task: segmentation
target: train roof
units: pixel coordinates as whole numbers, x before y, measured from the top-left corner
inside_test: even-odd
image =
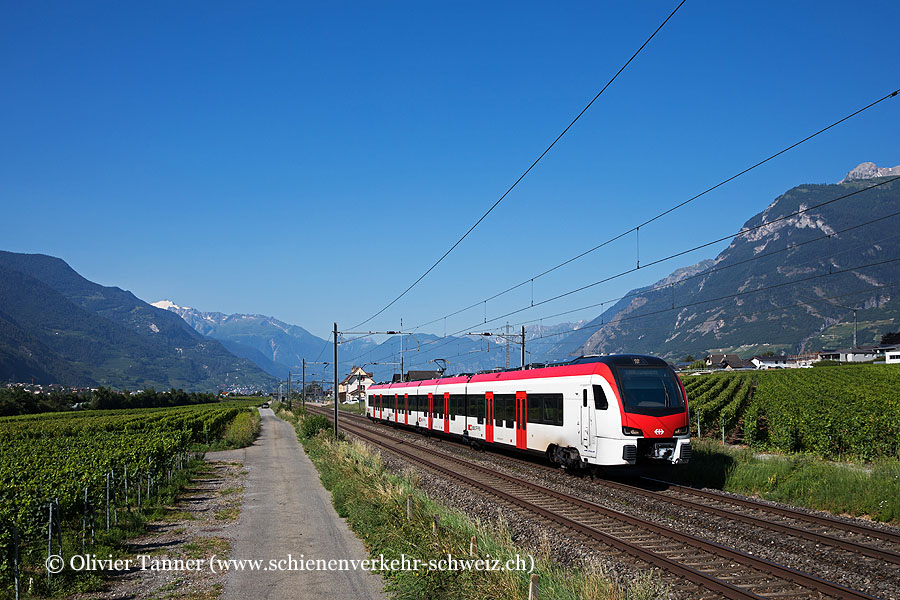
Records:
[[[665,367],[669,363],[657,357],[633,354],[620,354],[616,355],[602,355],[582,356],[570,361],[527,370],[518,369],[483,372],[472,375],[457,375],[436,379],[408,382],[374,384],[368,389],[413,389],[422,386],[447,385],[465,383],[478,383],[552,377],[588,375],[598,372],[602,364],[608,368],[626,366],[650,366]]]

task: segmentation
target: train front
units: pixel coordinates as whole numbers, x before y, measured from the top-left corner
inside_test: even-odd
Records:
[[[611,366],[617,386],[621,413],[621,431],[623,441],[622,458],[627,464],[646,463],[680,464],[688,462],[691,456],[688,409],[684,388],[672,368],[663,360],[653,357],[631,355],[619,357]]]

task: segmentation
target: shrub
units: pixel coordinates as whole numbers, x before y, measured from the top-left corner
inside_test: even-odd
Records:
[[[326,431],[331,428],[331,422],[325,417],[321,415],[311,415],[313,416],[308,416],[302,420],[300,431],[301,436],[305,438],[311,438],[316,436],[319,432],[324,430]]]

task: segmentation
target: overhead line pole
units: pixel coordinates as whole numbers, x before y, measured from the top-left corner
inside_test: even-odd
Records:
[[[525,356],[526,352],[525,347],[525,333],[524,326],[522,326],[521,337],[521,370],[525,370],[526,365],[525,360]]]
[[[337,440],[338,432],[338,405],[339,401],[338,394],[338,330],[337,323],[334,321],[333,337],[334,335],[334,347],[333,351],[334,355],[334,370],[333,388],[334,410],[334,434],[335,440]]]

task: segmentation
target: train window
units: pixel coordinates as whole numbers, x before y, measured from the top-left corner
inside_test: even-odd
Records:
[[[544,402],[543,395],[539,394],[529,394],[527,398],[527,422],[539,424],[543,422],[543,410]]]
[[[563,394],[546,394],[544,397],[544,423],[549,425],[560,426],[563,424]]]
[[[583,407],[587,407],[587,389],[583,389]]]
[[[604,410],[608,409],[608,403],[607,398],[603,389],[601,385],[593,385],[593,392],[595,408],[597,410]]]
[[[473,400],[471,404],[472,416],[477,418],[477,424],[483,424],[484,418],[485,405],[486,401],[485,397],[476,395],[477,396],[473,396]]]
[[[626,412],[638,414],[646,414],[658,416],[683,412],[685,407],[681,390],[673,373],[670,368],[648,368],[618,368],[617,373],[622,393],[622,398]]]
[[[372,395],[368,395],[367,398],[367,406],[372,408],[374,400],[374,396]]]
[[[515,416],[515,394],[494,394],[495,405],[494,416],[497,425],[510,428],[514,428]]]
[[[450,395],[452,415],[457,416],[465,416],[465,395],[457,394]]]

